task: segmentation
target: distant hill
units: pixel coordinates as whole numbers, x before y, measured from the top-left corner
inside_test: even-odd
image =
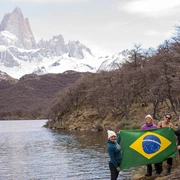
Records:
[[[17,83],[18,80],[13,78],[6,73],[1,71],[0,72],[0,90],[6,89],[7,88]]]
[[[11,80],[14,78],[6,79],[0,78],[0,119],[30,119],[47,118],[47,114],[49,107],[50,109],[52,99],[54,98],[58,91],[60,91],[64,89],[71,84],[75,83],[75,82],[86,73],[82,73],[73,71],[67,71],[67,72],[56,74],[38,75],[32,74],[24,76],[18,80],[14,79],[14,81]]]

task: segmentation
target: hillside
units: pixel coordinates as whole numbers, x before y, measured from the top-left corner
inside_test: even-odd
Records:
[[[141,45],[135,45],[133,49],[130,52],[128,57],[123,64],[119,64],[119,69],[114,71],[108,72],[102,71],[97,74],[90,74],[81,79],[75,84],[57,95],[52,104],[50,112],[50,121],[44,126],[46,127],[56,129],[85,130],[89,131],[93,130],[100,131],[110,129],[122,129],[132,128],[131,129],[139,128],[143,121],[145,115],[151,114],[156,121],[159,121],[163,117],[165,113],[169,112],[172,114],[174,122],[179,123],[180,109],[180,65],[179,67],[180,59],[180,36],[180,26],[177,29],[177,36],[175,36],[170,40],[163,43],[157,50],[151,49],[145,51],[141,49]]]
[[[31,74],[23,76],[20,80],[14,80],[14,85],[11,80],[1,80],[0,83],[0,103],[0,119],[29,119],[48,118],[48,109],[50,108],[52,99],[53,99],[58,91],[61,91],[71,84],[75,83],[75,82],[86,73],[81,73],[72,71],[68,71],[64,73],[55,74],[39,75]]]

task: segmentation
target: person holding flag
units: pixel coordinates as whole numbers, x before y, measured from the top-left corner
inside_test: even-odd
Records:
[[[158,123],[158,128],[161,128],[168,127],[173,129],[173,124],[170,122],[171,118],[171,114],[170,113],[166,113],[163,120]],[[173,161],[173,158],[167,158],[166,160],[167,166],[165,175],[169,175],[171,173],[171,169]],[[162,172],[162,162],[160,165],[161,170]]]
[[[122,160],[120,164],[120,168],[121,170],[128,169],[134,167],[151,164],[155,164],[160,163],[164,161],[168,158],[174,158],[177,151],[176,138],[174,133],[174,129],[167,127],[163,127],[165,128],[158,128],[146,130],[135,130],[137,129],[131,130],[122,130],[120,131],[122,150]]]
[[[142,126],[141,125],[141,130],[146,130],[155,129],[158,127],[153,123],[153,119],[151,115],[147,115],[146,117],[145,115],[145,119],[146,123]],[[145,165],[147,166],[147,174],[146,172],[145,176],[152,176],[152,165],[150,164]],[[154,165],[157,177],[158,176],[161,174],[161,169],[159,168],[160,164],[158,163],[154,164]]]
[[[108,139],[107,150],[109,154],[110,157],[109,166],[110,171],[111,175],[111,180],[117,180],[120,170],[120,166],[122,158],[121,151],[121,146],[119,144],[121,140],[120,134],[119,133],[118,138],[115,132],[110,130],[107,131],[108,135]]]

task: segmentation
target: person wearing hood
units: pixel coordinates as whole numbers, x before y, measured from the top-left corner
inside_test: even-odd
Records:
[[[110,157],[109,166],[110,171],[111,175],[111,180],[117,180],[120,170],[120,165],[122,160],[121,147],[119,144],[121,140],[120,134],[119,133],[118,138],[115,132],[110,130],[107,131],[108,135],[108,139],[107,150]]]
[[[153,119],[151,115],[146,115],[145,118],[146,123],[145,124],[141,126],[141,130],[147,130],[159,128],[153,123]],[[161,172],[162,167],[161,169],[160,165],[162,164],[158,163],[156,164],[154,164],[155,169],[157,177],[158,176],[160,176]],[[152,166],[153,165],[149,164],[147,166],[147,174],[146,172],[145,176],[152,176]]]

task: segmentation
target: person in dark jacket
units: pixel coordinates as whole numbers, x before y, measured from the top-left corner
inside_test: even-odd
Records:
[[[110,171],[111,175],[111,180],[117,180],[120,170],[120,165],[122,160],[121,147],[119,144],[121,139],[121,138],[119,133],[118,138],[115,132],[110,130],[107,131],[108,135],[108,139],[107,150],[110,157],[109,166]]]
[[[153,123],[153,119],[151,115],[147,115],[146,117],[145,115],[145,119],[146,123],[145,124],[141,126],[141,130],[146,130],[155,129],[158,127]],[[158,176],[161,174],[161,169],[163,169],[159,166],[162,164],[156,163],[158,164],[154,164],[155,169],[157,177]],[[152,176],[152,166],[153,165],[149,164],[147,166],[147,174],[146,172],[145,176]]]

